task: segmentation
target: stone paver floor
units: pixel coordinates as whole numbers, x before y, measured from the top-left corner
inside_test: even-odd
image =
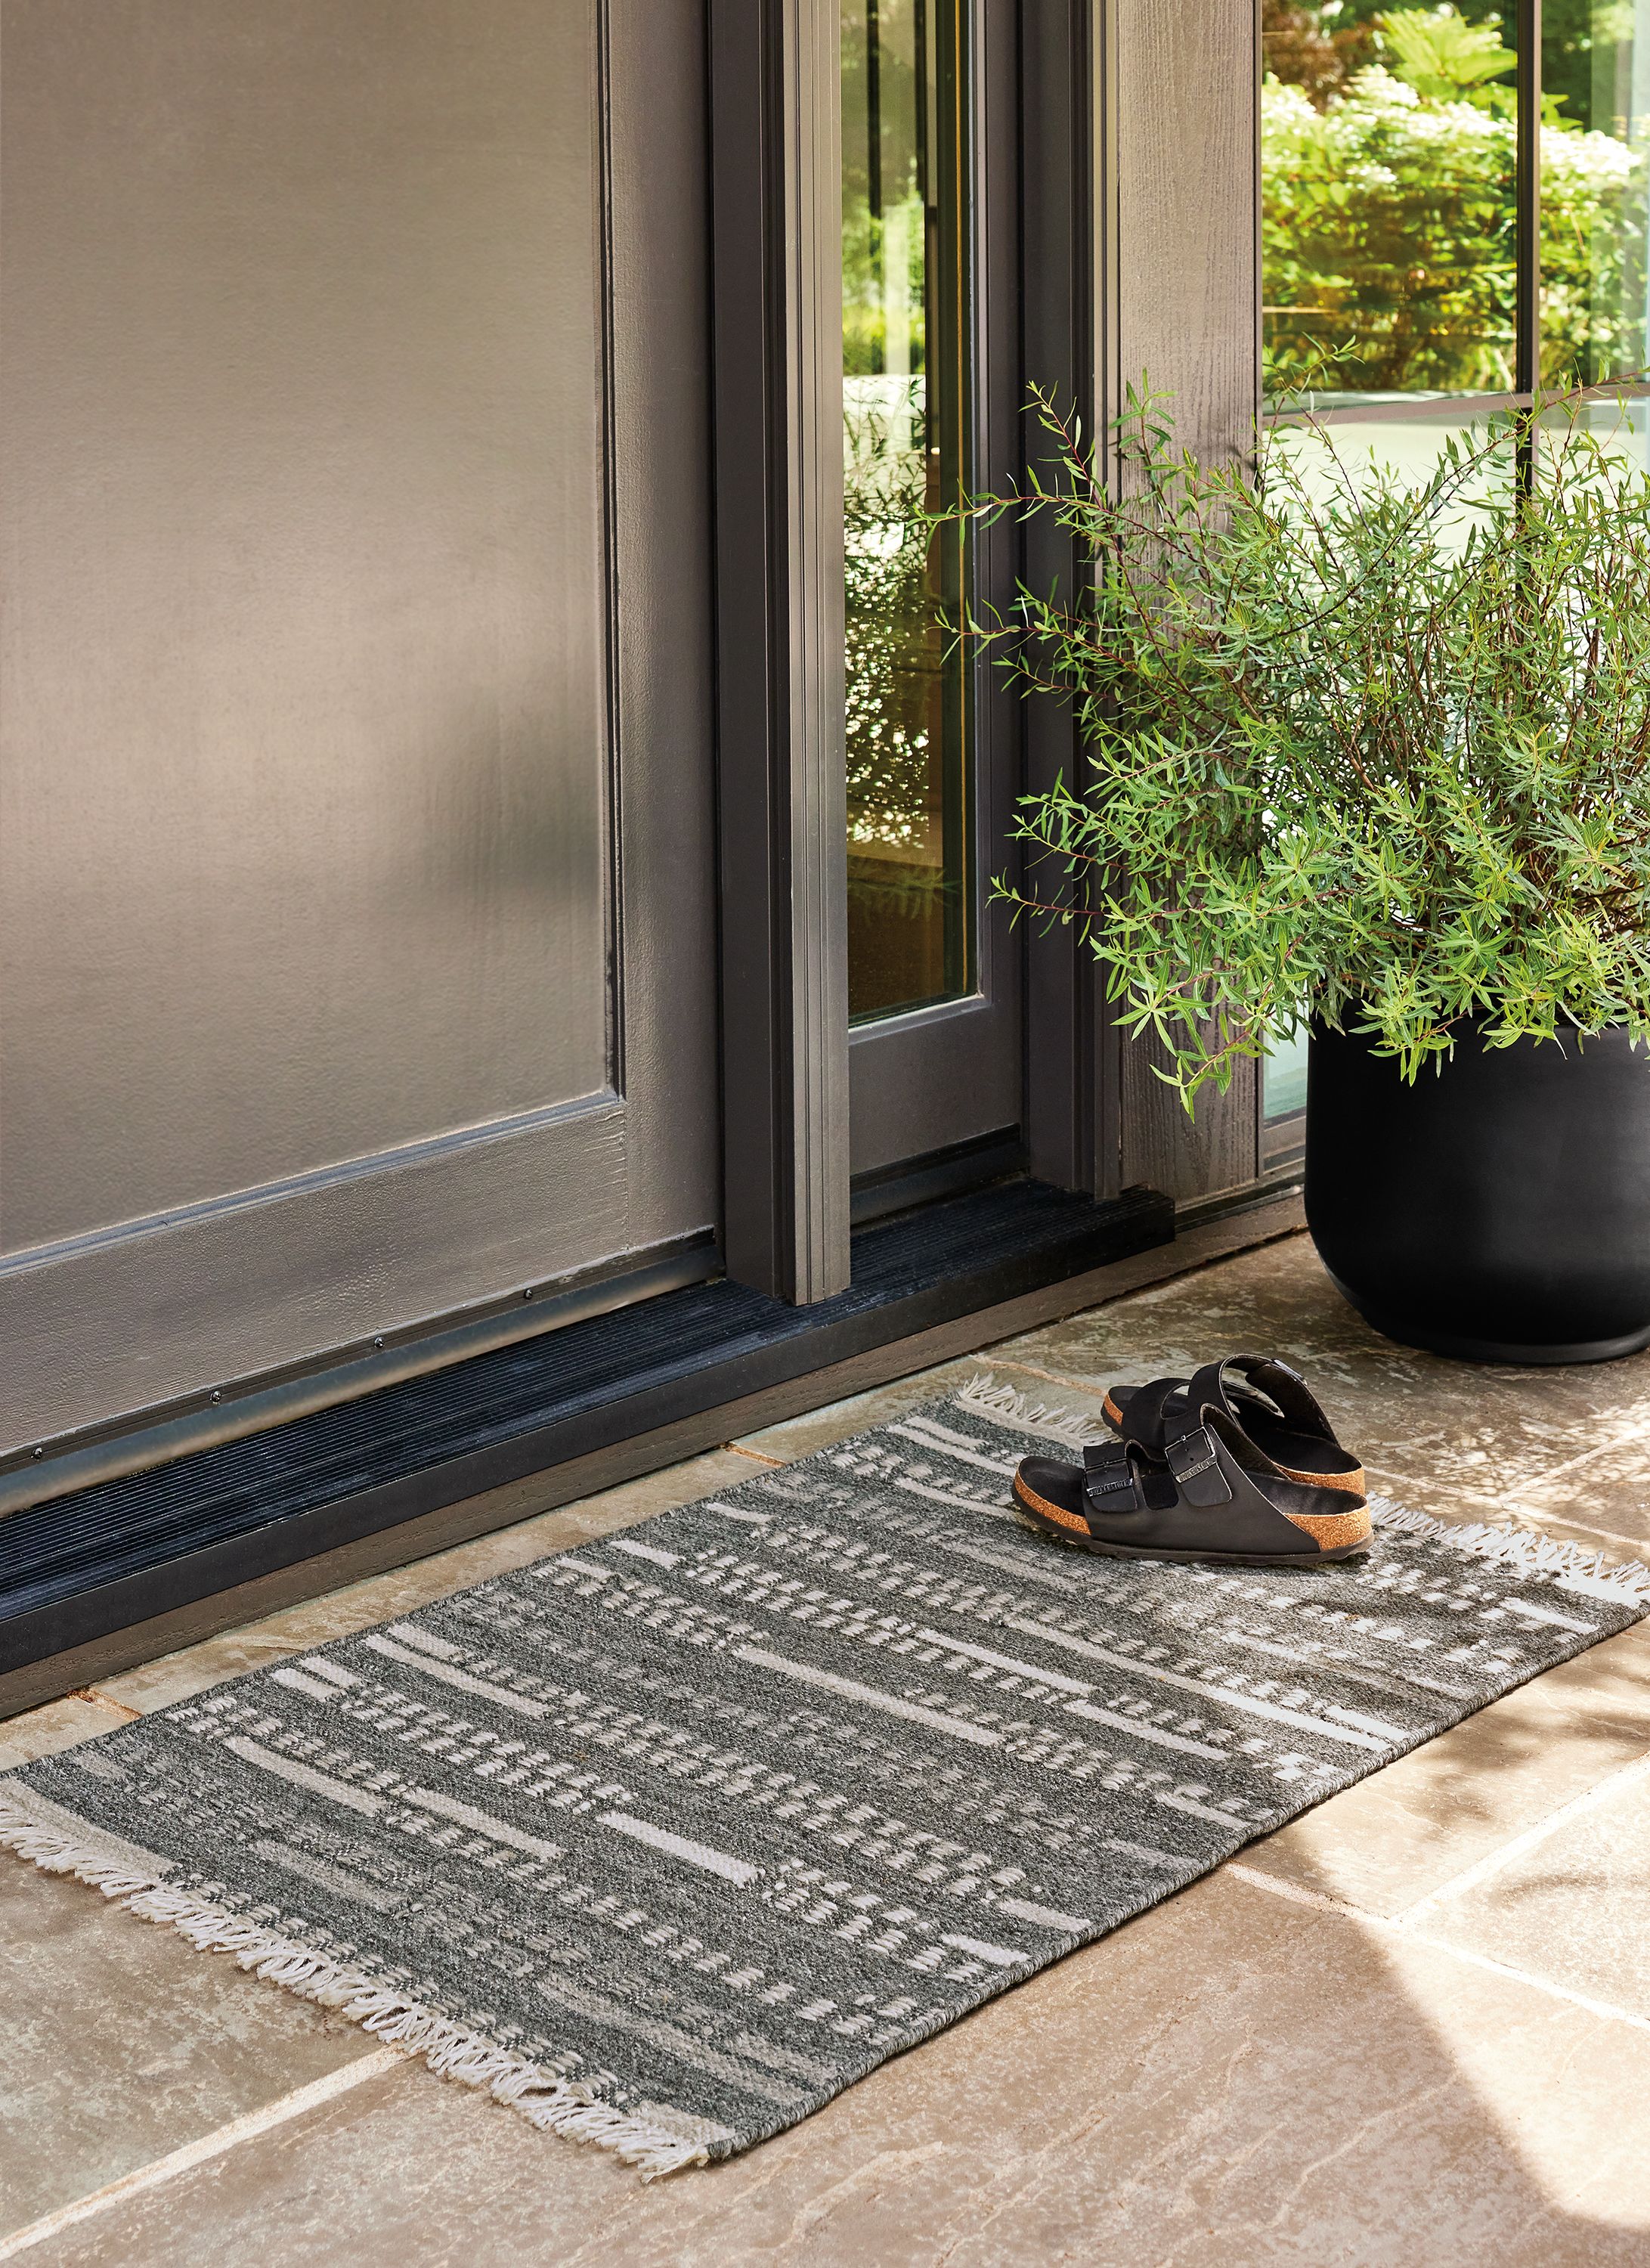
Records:
[[[58,1880],[0,1858],[0,2259],[114,2268],[1004,2268],[1004,2264],[1440,2268],[1650,2264],[1650,1626],[1640,1625],[1544,1677],[1304,1817],[1186,1892],[880,2071],[792,2132],[730,2164],[648,2187],[602,2153],[554,2140],[327,2015]],[[1046,1400],[1091,1410],[1107,1383],[1188,1367],[1213,1351],[1276,1351],[1307,1371],[1384,1491],[1447,1519],[1514,1519],[1632,1557],[1650,1555],[1650,1357],[1585,1369],[1520,1373],[1454,1366],[1380,1341],[1338,1300],[1304,1237],[1293,1237],[742,1440],[674,1469],[208,1641],[0,1727],[0,1767],[99,1734],[124,1719],[586,1537],[610,1531],[857,1429],[983,1368]]]

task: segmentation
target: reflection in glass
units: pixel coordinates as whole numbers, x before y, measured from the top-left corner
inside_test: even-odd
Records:
[[[1514,8],[1464,0],[1460,6],[1395,8],[1389,0],[1263,0],[1263,38],[1266,68],[1262,108],[1264,339],[1275,385],[1307,375],[1330,354],[1337,358],[1314,378],[1314,390],[1333,398],[1509,390],[1515,383],[1516,111]]]
[[[842,0],[843,322],[850,1013],[860,1020],[965,992],[971,983],[966,795],[966,675],[948,631],[961,595],[963,544],[954,526],[934,527],[929,516],[954,506],[964,485],[962,151],[956,0]]]
[[[1275,422],[1270,431],[1268,449],[1288,456],[1300,479],[1295,506],[1325,513],[1381,487],[1394,492],[1418,491],[1440,472],[1447,445],[1454,438],[1476,453],[1491,438],[1492,427],[1482,416],[1473,418],[1465,406],[1440,402],[1435,409],[1390,418],[1361,416],[1342,422]],[[1442,544],[1450,552],[1462,548],[1482,505],[1492,501],[1506,501],[1514,477],[1514,455],[1509,446],[1483,458],[1455,485],[1434,522]]]
[[[1579,405],[1565,405],[1543,421],[1551,430],[1551,461],[1558,460],[1573,428],[1588,435],[1608,459],[1615,460],[1620,470],[1636,472],[1650,479],[1650,399],[1607,396]]]
[[[1295,1116],[1305,1109],[1307,1098],[1308,1045],[1307,1034],[1303,1030],[1292,1039],[1281,1041],[1263,1058],[1263,1117],[1268,1123]]]
[[[1543,14],[1542,159],[1543,383],[1551,387],[1642,374],[1650,355],[1646,336],[1646,206],[1650,165],[1650,0],[1558,0]]]

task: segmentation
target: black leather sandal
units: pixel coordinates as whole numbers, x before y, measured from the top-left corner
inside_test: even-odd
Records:
[[[1300,1482],[1268,1458],[1239,1425],[1212,1407],[1202,1424],[1167,1443],[1160,1463],[1131,1440],[1087,1446],[1081,1468],[1044,1456],[1022,1459],[1013,1484],[1017,1509],[1028,1523],[1083,1550],[1113,1557],[1260,1566],[1307,1567],[1345,1558],[1369,1547],[1374,1529],[1363,1496],[1350,1498],[1344,1487]]]
[[[1211,1409],[1234,1425],[1287,1477],[1306,1485],[1337,1490],[1362,1498],[1366,1493],[1366,1476],[1359,1460],[1340,1444],[1320,1406],[1297,1372],[1276,1359],[1239,1354],[1200,1367],[1190,1380],[1163,1379],[1141,1387],[1116,1386],[1109,1392],[1102,1405],[1105,1418],[1121,1436],[1160,1462],[1168,1440],[1199,1424]]]

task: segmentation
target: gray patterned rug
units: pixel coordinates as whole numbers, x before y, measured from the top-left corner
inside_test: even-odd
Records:
[[[1015,1461],[1037,1442],[1070,1445],[1072,1424],[980,1381],[958,1395],[635,1528],[545,1559],[0,1778],[0,1841],[423,2055],[549,2129],[602,2143],[651,2174],[727,2155],[790,2126],[886,2060],[1197,1878],[1240,1847],[1646,1612],[1650,1575],[1499,1529],[1451,1529],[1386,1505],[1370,1556],[1322,1570],[1257,1572],[1097,1559],[1023,1528],[1007,1497]]]

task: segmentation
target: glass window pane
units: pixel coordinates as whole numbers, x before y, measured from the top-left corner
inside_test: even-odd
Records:
[[[1512,447],[1507,443],[1478,455],[1492,437],[1489,421],[1462,405],[1440,402],[1436,408],[1395,417],[1362,415],[1322,422],[1278,420],[1270,429],[1268,443],[1274,498],[1281,507],[1303,519],[1369,496],[1376,487],[1400,491],[1419,490],[1440,470],[1447,444],[1454,438],[1475,453],[1475,460],[1438,500],[1433,524],[1445,553],[1459,551],[1484,504],[1510,498],[1514,473]],[[1281,459],[1287,459],[1290,477],[1282,476]]]
[[[1573,427],[1589,436],[1622,473],[1650,475],[1650,400],[1605,395],[1574,407]],[[1559,462],[1572,428],[1572,410],[1567,405],[1543,421],[1550,430],[1548,464]]]
[[[928,515],[950,509],[966,482],[965,284],[960,13],[954,0],[842,0],[843,323],[850,1015],[859,1021],[966,992],[971,980],[966,674],[950,638],[965,564],[955,526],[934,527]]]
[[[1646,340],[1646,183],[1650,170],[1650,0],[1550,0],[1543,14],[1542,163],[1543,381],[1562,387],[1643,373],[1650,351]]]
[[[1292,1040],[1281,1042],[1263,1057],[1262,1068],[1263,1118],[1269,1124],[1292,1116],[1306,1109],[1308,1044],[1307,1034],[1303,1031]]]
[[[1285,382],[1328,353],[1338,357],[1314,383],[1329,400],[1510,390],[1515,384],[1516,96],[1514,7],[1464,0],[1458,6],[1394,8],[1388,0],[1263,0],[1262,121],[1264,336],[1276,382]]]

